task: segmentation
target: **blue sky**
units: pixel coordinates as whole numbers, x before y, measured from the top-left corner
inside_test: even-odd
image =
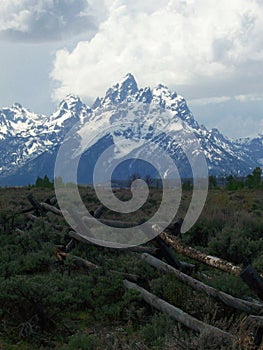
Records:
[[[107,89],[129,72],[134,73],[139,86],[153,86],[161,82],[186,98],[189,106],[198,122],[203,124],[208,128],[216,127],[228,137],[243,137],[263,133],[263,2],[259,0],[164,0],[37,0],[0,0],[0,108],[18,102],[38,113],[51,113],[59,102],[70,92],[79,95],[83,101],[89,104],[98,96],[103,96]]]

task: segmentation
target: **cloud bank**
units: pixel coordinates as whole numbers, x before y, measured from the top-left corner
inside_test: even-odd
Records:
[[[60,0],[1,0],[0,23],[0,40],[4,41],[35,42],[45,42],[57,40],[64,40],[70,37],[84,32],[97,31],[98,24],[103,15],[103,6],[99,12],[99,6],[102,2],[99,0],[70,0],[58,1]]]
[[[178,90],[188,91],[189,95],[184,97],[196,98],[245,95],[257,94],[263,91],[263,73],[262,69],[263,55],[263,2],[259,0],[174,0],[144,1],[104,0],[104,6],[108,15],[101,24],[95,36],[90,40],[79,42],[73,50],[63,49],[57,52],[51,77],[57,82],[58,87],[54,92],[54,99],[60,99],[72,92],[79,95],[85,99],[93,99],[99,95],[103,95],[106,89],[129,72],[133,73],[141,86],[154,85],[160,82]]]

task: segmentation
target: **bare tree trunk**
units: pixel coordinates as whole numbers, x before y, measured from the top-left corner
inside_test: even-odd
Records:
[[[237,298],[218,290],[199,281],[179,271],[165,263],[155,258],[148,254],[145,253],[141,255],[142,259],[152,266],[153,266],[159,270],[166,272],[170,272],[175,275],[178,279],[189,286],[195,290],[202,292],[222,302],[227,305],[236,309],[244,311],[248,313],[252,313],[259,314],[263,311],[263,304],[254,303]]]
[[[226,339],[230,341],[235,339],[233,335],[220,329],[205,323],[197,319],[186,313],[182,310],[174,306],[159,298],[155,295],[142,288],[135,284],[127,280],[124,280],[124,287],[127,289],[131,289],[139,292],[143,299],[149,304],[160,311],[168,315],[173,319],[181,323],[187,327],[195,331],[201,332],[205,330],[210,332],[218,337]]]

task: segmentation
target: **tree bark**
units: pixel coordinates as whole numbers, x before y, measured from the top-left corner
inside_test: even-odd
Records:
[[[205,294],[214,298],[233,308],[244,311],[248,313],[258,314],[262,313],[263,309],[263,304],[254,303],[234,297],[228,294],[218,290],[199,281],[177,270],[173,267],[155,258],[148,254],[145,253],[141,255],[143,260],[152,266],[162,271],[166,272],[170,272],[178,278],[182,282],[186,284],[195,290],[205,293]]]
[[[182,310],[174,306],[159,298],[155,295],[142,288],[135,284],[127,280],[124,280],[124,287],[127,289],[131,289],[137,291],[146,302],[155,308],[164,313],[168,315],[173,319],[181,323],[187,327],[195,331],[201,332],[205,330],[210,332],[215,335],[221,338],[228,339],[226,340],[232,341],[235,339],[233,335],[220,329],[205,323],[197,319],[186,313]]]

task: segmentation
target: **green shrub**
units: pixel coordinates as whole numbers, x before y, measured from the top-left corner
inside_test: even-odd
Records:
[[[62,350],[93,350],[102,349],[98,346],[100,346],[100,343],[96,337],[92,335],[78,333],[71,336],[68,345],[62,346]]]

